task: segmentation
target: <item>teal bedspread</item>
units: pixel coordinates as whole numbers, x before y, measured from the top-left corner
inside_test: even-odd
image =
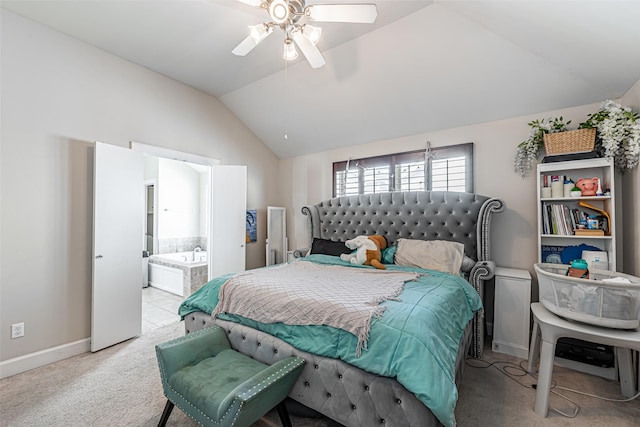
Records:
[[[375,374],[396,378],[398,382],[417,396],[445,426],[454,426],[454,411],[458,395],[455,383],[455,365],[458,349],[466,326],[482,305],[480,297],[470,284],[461,277],[435,271],[387,264],[388,270],[424,272],[417,281],[407,282],[399,300],[382,303],[387,307],[382,317],[372,321],[367,350],[359,357],[354,356],[358,338],[346,331],[326,326],[293,326],[281,324],[262,324],[240,316],[224,314],[218,317],[246,325],[277,337],[303,351],[341,360]],[[182,317],[194,311],[212,312],[218,301],[218,290],[230,276],[222,276],[213,280],[186,299],[179,308],[179,313]],[[295,262],[312,262],[345,266],[355,268],[372,268],[349,264],[336,257],[321,255],[311,255]]]

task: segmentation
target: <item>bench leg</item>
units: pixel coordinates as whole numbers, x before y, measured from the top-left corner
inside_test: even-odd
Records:
[[[279,403],[276,407],[279,416],[283,427],[292,427],[292,426],[288,411],[286,407],[285,401],[283,399],[283,401]]]
[[[174,406],[174,405],[171,401],[167,400],[167,402],[163,411],[161,418],[159,422],[158,427],[164,427],[171,413]]]

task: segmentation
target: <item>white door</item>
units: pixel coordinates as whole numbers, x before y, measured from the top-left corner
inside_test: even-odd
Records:
[[[287,250],[286,223],[286,209],[282,207],[267,206],[267,229],[266,252],[266,266],[283,263],[287,261]]]
[[[97,351],[141,334],[142,312],[142,280],[141,269],[144,201],[143,180],[143,155],[139,152],[107,144],[96,142],[94,162],[93,282],[92,301],[91,351]]]
[[[217,165],[212,167],[211,180],[211,228],[208,251],[210,252],[209,263],[209,279],[225,274],[245,271],[246,216],[247,166],[227,166]]]

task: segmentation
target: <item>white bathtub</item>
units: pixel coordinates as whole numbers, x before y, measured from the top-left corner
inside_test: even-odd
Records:
[[[177,264],[181,266],[196,266],[208,263],[207,262],[207,251],[192,252],[194,251],[189,251],[187,252],[183,252],[162,254],[152,255],[150,258],[150,262],[157,261],[163,261],[167,263],[173,263]]]
[[[183,252],[153,255],[149,257],[149,284],[160,289],[185,297],[189,295],[203,285],[207,279],[207,255],[206,251],[194,252]]]

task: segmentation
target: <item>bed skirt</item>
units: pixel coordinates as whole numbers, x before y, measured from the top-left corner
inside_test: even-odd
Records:
[[[392,426],[416,426],[425,427],[442,425],[427,407],[411,392],[406,389],[394,379],[369,373],[339,360],[319,356],[299,350],[277,338],[257,330],[232,322],[212,318],[210,314],[202,312],[195,312],[184,316],[186,333],[193,332],[215,324],[223,327],[233,348],[238,351],[264,363],[272,364],[281,359],[292,356],[299,356],[308,361],[289,395],[294,400],[346,426],[356,427],[378,425],[382,423]],[[472,331],[471,322],[466,329],[456,360],[456,383],[459,384],[471,342]]]

